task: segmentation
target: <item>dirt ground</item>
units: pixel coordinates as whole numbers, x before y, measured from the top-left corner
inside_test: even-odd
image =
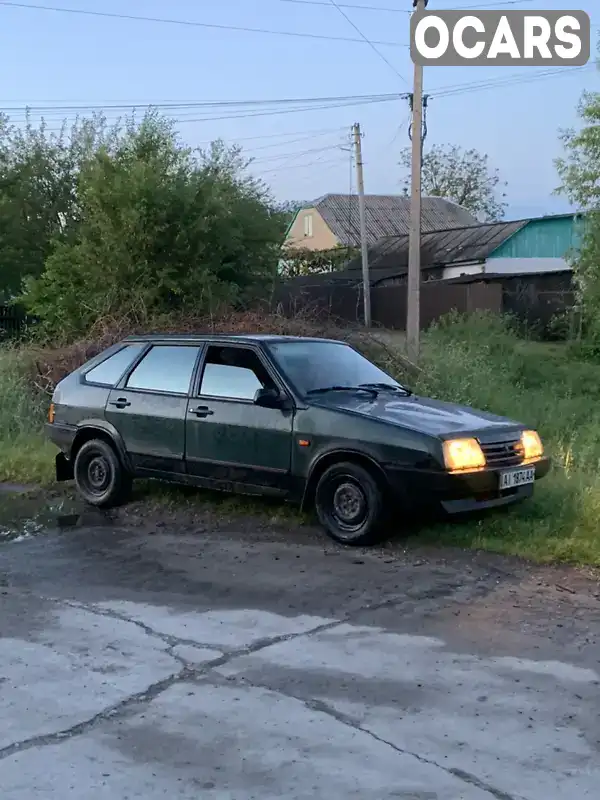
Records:
[[[565,568],[541,568],[488,554],[407,547],[401,542],[370,550],[347,550],[332,543],[317,529],[272,516],[227,516],[219,508],[153,509],[143,500],[112,516],[86,512],[55,496],[27,526],[27,500],[20,501],[19,531],[0,518],[0,795],[13,800],[121,800],[171,798],[233,800],[289,798],[443,800],[568,800],[598,797],[600,781],[600,585],[594,576]]]

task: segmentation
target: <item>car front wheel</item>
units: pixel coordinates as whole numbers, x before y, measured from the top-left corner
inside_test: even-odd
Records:
[[[368,546],[376,543],[383,538],[384,499],[382,490],[370,472],[358,464],[349,462],[335,464],[327,468],[319,480],[315,495],[315,508],[319,521],[334,540],[350,546]]]
[[[124,468],[114,447],[104,440],[96,439],[84,443],[77,453],[74,465],[74,476],[77,489],[87,503],[100,508],[110,508],[121,504],[126,500],[130,492],[132,483],[131,476]]]

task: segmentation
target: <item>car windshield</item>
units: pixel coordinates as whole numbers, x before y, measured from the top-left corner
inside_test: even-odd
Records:
[[[299,340],[272,343],[270,349],[279,366],[300,393],[304,395],[325,389],[339,389],[343,387],[371,387],[378,390],[407,391],[404,387],[348,345],[336,342]]]

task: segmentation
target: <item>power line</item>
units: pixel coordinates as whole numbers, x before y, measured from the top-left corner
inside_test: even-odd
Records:
[[[384,99],[372,99],[361,102],[341,103],[333,105],[331,104],[324,104],[273,111],[268,111],[256,112],[248,114],[232,114],[224,116],[220,116],[193,118],[171,119],[175,123],[195,123],[232,120],[253,118],[275,116],[302,112],[306,113],[321,110],[332,110],[343,108],[369,105],[384,102],[388,102],[393,99],[398,99],[399,96],[395,95]],[[47,128],[48,132],[53,133],[62,132],[66,126],[62,126],[58,128]],[[112,124],[118,123],[119,117],[115,120],[112,120]],[[111,120],[106,122],[111,125]]]
[[[341,145],[337,144],[324,147],[308,149],[303,151],[298,151],[270,156],[263,157],[258,159],[252,159],[252,164],[275,161],[281,159],[288,160],[295,157],[302,157],[308,155],[339,149]]]
[[[326,173],[330,172],[333,168],[343,166],[343,162],[333,160],[327,163],[323,162],[318,164],[319,168],[318,175],[319,180]],[[298,176],[295,180],[295,186],[301,186],[310,183],[314,183],[315,179],[315,175],[310,173]]]
[[[340,127],[335,129],[328,134],[319,134],[283,141],[285,142],[272,143],[253,148],[245,152],[254,152],[270,148],[274,148],[307,141],[316,139],[324,135],[331,135],[332,132],[340,133],[344,128]]]
[[[162,112],[175,111],[179,112],[223,109],[240,110],[253,107],[292,106],[300,106],[281,112],[303,110],[305,103],[308,111],[312,105],[317,108],[326,107],[344,107],[349,105],[378,102],[406,98],[407,94],[388,93],[378,94],[334,96],[299,98],[282,98],[255,100],[175,102],[159,103],[150,101],[127,104],[48,105],[0,106],[0,112],[8,114],[29,114],[33,111],[36,116],[43,114],[72,114],[102,112],[128,112],[145,109],[154,109]],[[505,85],[522,83],[589,70],[596,67],[595,61],[582,66],[549,69],[539,72],[530,70],[497,78],[492,78],[440,87],[431,91],[438,96]],[[203,121],[203,119],[225,119],[229,117],[206,118],[188,121]],[[297,135],[294,133],[272,135],[276,137],[282,135]],[[175,121],[187,121],[183,118]],[[233,118],[240,118],[236,114]]]
[[[366,11],[408,14],[412,14],[412,10],[395,8],[384,6],[378,6],[358,4],[342,3],[338,3],[339,7],[343,8]],[[461,10],[476,9],[493,8],[516,5],[522,3],[534,2],[536,0],[500,0],[499,2],[495,2],[457,7],[453,6],[451,10]],[[282,2],[292,3],[300,5],[328,6],[332,4],[327,0],[279,0]],[[442,10],[450,10],[448,9],[439,9]]]
[[[408,114],[400,124],[396,130],[393,137],[386,147],[385,149],[391,149],[395,144],[402,133],[409,125],[411,118]]]
[[[313,98],[177,103],[164,103],[147,106],[164,112],[173,111],[181,112],[224,109],[234,112],[213,116],[189,117],[174,116],[174,123],[194,123],[279,115],[360,106],[392,101],[405,97],[405,95],[393,93],[380,95],[359,95]],[[548,79],[595,68],[595,62],[583,66],[568,68],[563,67],[540,72],[514,73],[505,77],[485,79],[481,81],[445,86],[431,92],[431,96],[444,97]],[[138,105],[110,104],[109,105],[61,106],[0,107],[0,113],[28,115],[32,112],[44,112],[50,115],[114,111],[126,112],[144,108],[142,104]],[[237,113],[246,108],[253,108],[260,106],[270,109],[275,106],[278,110],[258,110],[247,113]],[[289,107],[279,109],[280,105]]]
[[[403,96],[396,93],[353,95],[298,98],[277,98],[257,100],[215,101],[199,101],[183,103],[159,103],[119,104],[58,105],[0,106],[0,110],[7,113],[14,112],[39,111],[61,113],[69,112],[110,111],[127,111],[144,108],[152,108],[163,111],[172,110],[198,110],[204,108],[208,109],[299,104],[330,103],[358,101],[356,102],[384,99],[397,99]]]
[[[549,69],[538,73],[516,73],[500,78],[483,80],[476,82],[446,86],[430,92],[430,97],[445,97],[458,95],[490,89],[494,89],[534,82],[560,76],[577,73],[596,68],[595,62],[581,66],[566,68]]]
[[[284,167],[286,171],[292,169],[304,168],[316,166],[323,166],[329,164],[339,164],[343,163],[338,156],[338,159],[332,159],[327,161],[317,160],[301,164],[297,164],[289,166],[281,165],[274,169],[272,169],[261,171],[261,175],[276,173],[281,171]]]
[[[523,84],[574,73],[575,71],[580,72],[596,68],[596,63],[589,63],[582,66],[567,68],[563,67],[534,74],[514,73],[510,76],[477,82],[472,82],[445,87],[430,92],[431,97],[444,97],[469,93],[471,92]],[[352,106],[362,106],[404,98],[406,95],[393,95],[379,97],[374,96],[348,103],[324,104],[300,107],[279,111],[232,115],[220,117],[206,117],[198,119],[182,120],[175,120],[175,122],[195,122],[244,118],[276,115],[306,111],[341,108]]]
[[[280,138],[288,136],[297,136],[305,134],[309,137],[309,135],[314,136],[324,135],[328,133],[340,132],[345,128],[341,126],[336,128],[311,130],[305,131],[299,131],[283,133],[263,135],[249,137],[235,138],[235,142]],[[268,146],[275,147],[291,143],[288,140]],[[213,140],[207,140],[199,143],[211,144]]]
[[[304,113],[321,110],[331,110],[342,108],[362,106],[380,103],[399,99],[399,94],[394,96],[383,98],[374,98],[361,101],[357,101],[346,103],[328,104],[317,104],[309,106],[304,106],[273,111],[261,111],[245,114],[232,114],[225,116],[202,117],[191,119],[186,118],[182,119],[176,119],[172,120],[177,123],[192,123],[212,121],[222,121],[236,119],[242,119],[282,115],[286,114],[304,112]]]
[[[387,65],[402,81],[406,83],[406,80],[396,68],[376,46],[362,31],[353,21],[336,0],[329,0],[329,4],[335,8],[373,50],[379,58],[383,60]]]
[[[185,20],[134,15],[118,13],[33,4],[20,3],[7,0],[0,0],[0,5],[8,7],[45,11],[124,20],[148,22],[218,30],[302,38],[317,40],[347,42],[365,44],[364,38],[338,37],[315,33],[291,31],[282,31],[269,29]],[[375,41],[373,44],[395,47],[410,47],[407,43],[384,41]]]

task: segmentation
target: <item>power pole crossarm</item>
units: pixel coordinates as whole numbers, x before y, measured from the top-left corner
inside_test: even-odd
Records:
[[[353,134],[356,158],[357,181],[358,193],[361,250],[362,266],[363,290],[364,318],[364,327],[371,328],[370,280],[368,260],[368,251],[365,208],[363,167],[360,124],[355,123],[353,127]]]
[[[419,357],[420,345],[420,299],[421,263],[421,186],[423,131],[423,68],[415,63],[413,93],[411,98],[412,122],[412,147],[409,252],[407,284],[407,316],[406,325],[407,347],[409,358],[416,363]],[[412,0],[416,12],[424,11],[428,0]]]

